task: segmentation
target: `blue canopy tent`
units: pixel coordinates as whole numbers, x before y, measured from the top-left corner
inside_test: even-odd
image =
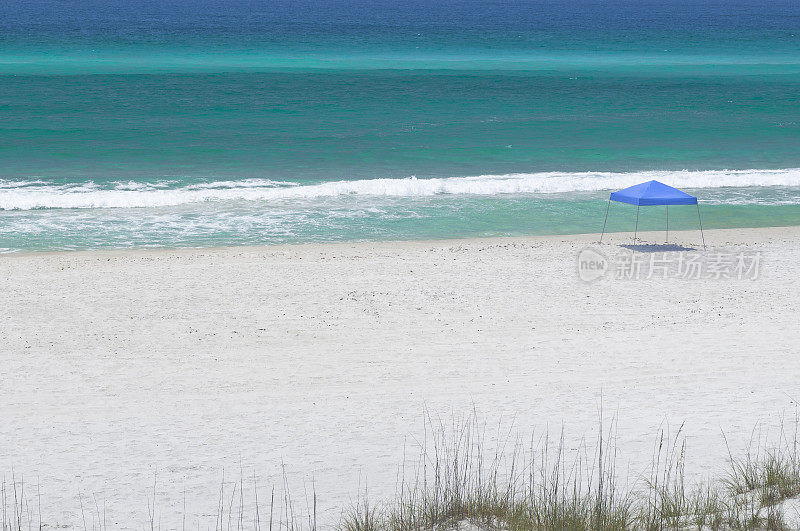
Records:
[[[644,183],[638,184],[610,194],[600,242],[602,242],[611,201],[626,203],[637,206],[637,212],[634,239],[634,245],[637,239],[639,210],[640,206],[666,205],[666,236],[668,241],[668,205],[697,205],[699,225],[704,248],[705,244],[700,215],[699,204],[697,198],[677,189],[664,184],[658,181],[653,180]]]

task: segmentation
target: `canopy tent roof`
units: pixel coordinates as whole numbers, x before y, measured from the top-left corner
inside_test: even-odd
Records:
[[[639,206],[658,205],[688,205],[697,204],[697,198],[677,189],[664,184],[656,180],[652,180],[647,182],[635,185],[616,192],[611,193],[610,200],[626,203]]]

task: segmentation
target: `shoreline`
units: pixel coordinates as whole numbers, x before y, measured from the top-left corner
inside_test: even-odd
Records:
[[[587,245],[599,243],[600,233],[580,233],[559,235],[491,236],[456,238],[392,240],[368,240],[269,244],[196,247],[143,247],[64,250],[29,250],[0,253],[0,261],[10,258],[60,256],[109,255],[184,253],[208,253],[248,251],[310,250],[387,247],[443,247],[468,244],[489,245],[493,244],[561,242],[583,243]],[[800,225],[713,229],[703,229],[708,248],[714,245],[734,245],[763,243],[800,234]],[[669,231],[669,244],[702,245],[699,230]],[[602,245],[624,245],[630,243],[634,235],[633,231],[605,232]],[[637,243],[657,245],[662,245],[665,231],[639,231]],[[760,235],[763,239],[750,239]]]

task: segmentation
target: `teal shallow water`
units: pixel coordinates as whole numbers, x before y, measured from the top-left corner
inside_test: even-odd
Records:
[[[462,0],[431,6],[424,2],[214,2],[87,2],[78,6],[47,0],[3,6],[0,30],[0,248],[7,251],[152,246],[183,246],[593,232],[605,211],[607,191],[652,178],[695,192],[701,199],[707,227],[800,225],[800,37],[800,7],[790,2],[626,2],[524,2],[511,5]],[[643,228],[661,228],[658,211],[644,213]],[[610,230],[629,230],[624,210],[610,221]],[[694,217],[669,216],[675,228],[694,228]]]
[[[539,198],[520,196],[512,198],[473,198],[459,201],[456,207],[452,199],[435,198],[413,201],[387,201],[367,208],[355,201],[341,200],[320,203],[314,208],[273,207],[259,214],[251,207],[228,207],[221,209],[193,206],[151,209],[145,214],[127,209],[98,212],[34,212],[21,216],[1,212],[0,219],[4,226],[2,252],[120,248],[171,247],[195,247],[317,242],[420,239],[585,233],[599,233],[603,225],[604,201],[587,199],[543,200]],[[765,206],[761,205],[702,205],[703,228],[720,228],[797,225],[800,218],[800,205]],[[636,214],[635,208],[613,203],[606,231],[633,231]],[[697,230],[697,210],[688,207],[672,207],[669,212],[669,230]],[[664,231],[666,218],[664,208],[651,208],[641,210],[638,230]]]
[[[757,75],[740,66],[738,73],[706,76],[622,75],[611,72],[418,72],[390,71],[112,75],[50,76],[4,76],[0,105],[4,111],[0,160],[3,175],[20,178],[33,176],[108,179],[160,178],[164,176],[339,180],[353,178],[474,175],[548,171],[638,171],[648,169],[800,168],[798,104],[800,97],[800,74]]]

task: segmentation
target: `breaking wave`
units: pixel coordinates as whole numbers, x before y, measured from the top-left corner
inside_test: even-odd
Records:
[[[217,201],[252,201],[273,202],[351,196],[417,197],[441,195],[465,195],[544,194],[597,191],[622,188],[644,181],[655,179],[679,188],[763,187],[768,186],[800,187],[800,168],[773,170],[647,171],[625,173],[603,172],[550,172],[442,178],[384,178],[320,182],[312,184],[262,179],[231,180],[188,184],[178,181],[139,182],[135,181],[104,183],[90,181],[66,184],[38,179],[24,181],[0,180],[0,210],[123,208],[159,207]]]

